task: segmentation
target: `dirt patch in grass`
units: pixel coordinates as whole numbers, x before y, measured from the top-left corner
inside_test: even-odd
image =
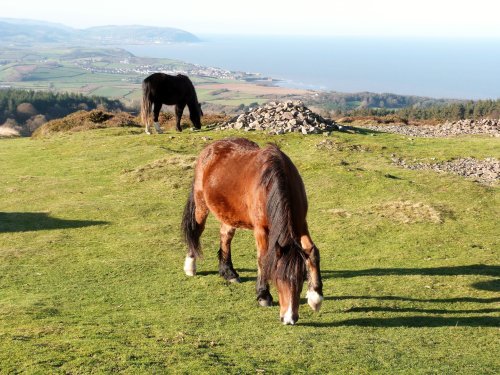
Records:
[[[440,207],[435,207],[421,202],[403,201],[390,201],[357,210],[351,211],[341,208],[334,208],[326,210],[326,212],[337,218],[348,219],[354,216],[359,217],[374,216],[378,218],[385,219],[397,223],[405,224],[424,223],[433,223],[438,224],[443,223],[445,217],[453,217],[452,213],[445,209]]]
[[[440,210],[436,208],[421,202],[403,201],[392,201],[373,206],[370,212],[382,218],[400,223],[409,224],[416,223],[429,222],[438,224],[443,222],[444,219],[443,214]]]
[[[327,212],[335,216],[337,216],[343,218],[348,218],[352,216],[352,213],[344,209],[338,208],[335,208],[327,210]]]
[[[330,139],[325,139],[316,144],[316,147],[321,150],[345,151],[362,152],[367,152],[372,151],[368,147],[356,144],[348,144],[334,140]]]
[[[196,160],[196,156],[172,156],[156,160],[143,166],[130,170],[124,170],[123,175],[124,179],[131,182],[141,182],[153,180],[169,182],[177,184],[175,177],[181,177],[185,180],[185,172],[191,170],[195,167]]]

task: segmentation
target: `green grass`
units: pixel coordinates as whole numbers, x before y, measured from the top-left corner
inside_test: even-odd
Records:
[[[113,98],[120,98],[130,94],[131,90],[125,88],[115,87],[110,86],[108,87],[102,87],[92,92],[93,95],[108,97]]]
[[[255,302],[256,252],[251,231],[237,231],[233,244],[233,263],[243,279],[242,285],[227,284],[217,275],[218,223],[210,217],[202,241],[206,258],[199,265],[199,275],[188,279],[181,270],[186,249],[180,238],[179,223],[192,178],[192,160],[206,143],[203,137],[219,138],[242,133],[203,132],[147,136],[139,129],[107,129],[36,139],[0,139],[0,193],[0,373],[247,373],[318,373],[495,374],[500,372],[498,338],[499,317],[498,190],[452,175],[401,169],[390,164],[391,154],[410,159],[446,159],[458,156],[499,157],[498,139],[478,137],[450,139],[415,139],[394,135],[334,134],[331,138],[342,151],[317,149],[324,136],[270,136],[260,133],[243,133],[261,145],[274,140],[292,158],[302,175],[309,198],[309,228],[321,252],[325,299],[321,312],[314,314],[303,300],[297,327],[280,325],[277,306],[259,309]],[[406,220],[401,220],[396,202],[409,202]],[[140,168],[162,159],[154,168]]]
[[[79,68],[71,67],[61,67],[53,68],[55,67],[40,66],[42,67],[37,67],[35,71],[29,74],[26,80],[37,81],[50,81],[54,80],[61,81],[65,82],[69,80],[81,80],[81,77],[90,76],[85,70]]]

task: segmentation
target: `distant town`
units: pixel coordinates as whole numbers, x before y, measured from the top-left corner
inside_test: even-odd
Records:
[[[172,64],[148,64],[138,65],[133,63],[127,58],[120,61],[121,67],[108,67],[96,66],[95,63],[100,62],[100,59],[88,58],[75,61],[76,66],[92,73],[119,74],[138,74],[142,76],[151,74],[155,72],[162,72],[168,74],[184,74],[192,76],[204,77],[218,79],[239,80],[249,82],[272,82],[276,80],[266,77],[259,73],[242,72],[236,71],[231,71],[219,68],[202,66],[197,64],[187,64],[182,70],[176,65]]]

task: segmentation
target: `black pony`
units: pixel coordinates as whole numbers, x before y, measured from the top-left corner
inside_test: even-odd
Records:
[[[180,74],[174,76],[162,73],[154,73],[143,80],[142,86],[143,90],[143,96],[141,108],[141,115],[142,121],[145,125],[145,132],[150,135],[149,126],[152,106],[154,103],[154,125],[158,133],[163,133],[158,122],[159,113],[163,104],[170,105],[175,105],[176,123],[176,130],[182,131],[180,124],[183,111],[187,104],[190,114],[190,118],[195,128],[200,129],[201,125],[200,118],[203,114],[197,96],[195,89],[191,81],[187,76]]]

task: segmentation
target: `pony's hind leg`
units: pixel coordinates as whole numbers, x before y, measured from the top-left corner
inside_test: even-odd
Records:
[[[220,248],[218,253],[219,261],[219,273],[222,277],[230,282],[240,282],[239,275],[235,270],[232,263],[231,254],[231,241],[234,236],[235,228],[226,224],[221,223],[220,232]]]
[[[163,131],[160,126],[158,120],[159,122],[159,114],[161,110],[162,104],[161,102],[155,102],[154,105],[153,113],[154,115],[154,126],[158,134],[162,134],[163,132]]]
[[[315,311],[319,311],[323,300],[322,281],[320,271],[320,257],[318,248],[314,244],[308,234],[301,236],[301,245],[307,256],[307,260],[306,262],[308,274],[308,290],[306,296],[310,307]]]
[[[273,299],[270,293],[268,280],[262,276],[262,262],[265,255],[268,249],[268,234],[266,229],[261,227],[256,227],[254,230],[254,236],[256,241],[257,251],[257,255],[258,273],[257,277],[256,288],[257,300],[260,306],[267,307],[272,306]]]
[[[182,223],[182,229],[184,236],[184,238],[188,246],[188,249],[184,264],[184,270],[187,276],[194,276],[196,273],[196,259],[201,256],[200,238],[205,226],[205,224],[208,214],[208,209],[203,199],[199,197],[200,193],[197,200],[197,194],[192,190],[185,206]]]
[[[185,106],[185,104],[178,104],[175,106],[176,122],[176,130],[180,132],[182,132],[181,121],[182,116]]]

